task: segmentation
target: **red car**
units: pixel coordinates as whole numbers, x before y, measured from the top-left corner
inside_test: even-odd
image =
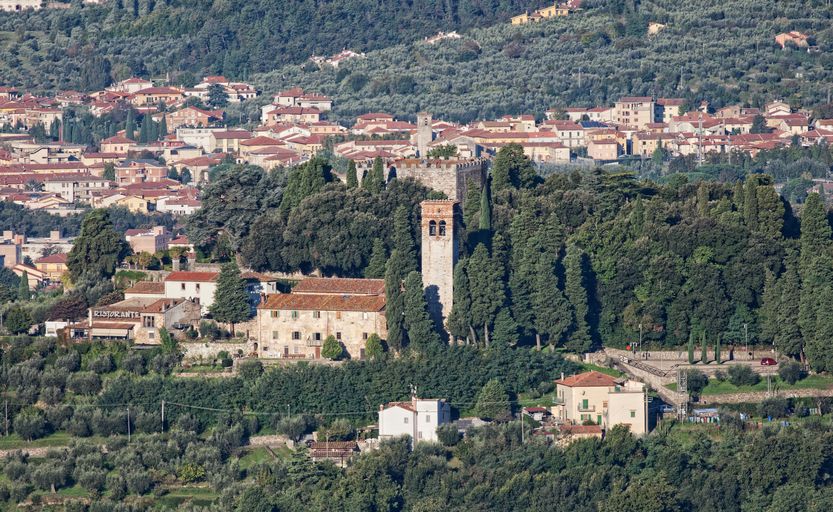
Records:
[[[774,366],[778,364],[776,360],[772,358],[763,358],[760,363],[763,366]]]

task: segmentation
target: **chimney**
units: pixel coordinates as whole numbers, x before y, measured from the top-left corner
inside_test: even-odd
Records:
[[[563,381],[565,377],[564,372],[561,372],[561,380]]]

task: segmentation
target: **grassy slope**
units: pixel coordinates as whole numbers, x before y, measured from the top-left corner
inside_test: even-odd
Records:
[[[504,24],[465,33],[483,49],[476,60],[460,62],[460,54],[466,41],[448,41],[431,46],[416,42],[369,53],[367,59],[350,61],[346,70],[303,71],[299,65],[289,66],[254,77],[256,84],[268,94],[294,84],[336,97],[336,114],[347,118],[363,112],[381,110],[404,116],[426,109],[440,115],[463,120],[506,113],[534,111],[540,114],[553,105],[606,103],[626,94],[705,96],[714,102],[742,100],[756,104],[776,96],[811,104],[820,101],[828,92],[817,83],[830,76],[829,55],[794,51],[783,52],[774,45],[773,36],[784,30],[800,29],[813,33],[824,51],[829,45],[831,31],[827,20],[831,11],[823,3],[768,0],[694,0],[683,2],[668,0],[647,0],[641,4],[646,19],[666,21],[668,28],[655,37],[615,36],[607,45],[597,37],[599,30],[613,35],[615,23],[623,19],[595,9],[573,16],[520,27]],[[415,91],[403,94],[395,92],[402,77],[412,77],[416,83]],[[369,83],[356,92],[347,77],[352,73],[367,76]],[[523,51],[520,57],[509,57],[510,47]],[[678,91],[682,68],[684,88]],[[803,79],[795,79],[797,73],[803,73]]]

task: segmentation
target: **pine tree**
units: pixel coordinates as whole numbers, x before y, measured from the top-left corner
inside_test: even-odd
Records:
[[[412,271],[407,276],[404,282],[404,322],[411,348],[423,352],[432,350],[440,345],[440,339],[429,316],[421,276],[418,272]]]
[[[565,269],[565,294],[573,308],[575,321],[569,340],[565,345],[569,350],[579,353],[587,352],[591,345],[591,340],[588,323],[589,306],[587,290],[585,285],[584,270],[584,252],[579,248],[573,245],[567,248],[567,253],[564,259]]]
[[[234,334],[234,324],[243,322],[249,319],[251,315],[248,292],[246,286],[236,262],[232,261],[223,265],[217,278],[217,283],[213,303],[208,307],[214,319],[220,322],[231,324],[231,330]]]
[[[401,205],[394,211],[393,228],[393,248],[399,252],[405,266],[405,276],[408,272],[418,270],[418,264],[415,244],[411,222],[410,213],[406,206]]]
[[[116,267],[128,253],[129,247],[120,234],[116,232],[110,220],[108,211],[104,209],[96,209],[86,214],[82,223],[81,232],[67,258],[67,264],[71,281],[77,284],[82,278],[97,281],[111,277],[115,272]]]
[[[364,273],[364,278],[384,278],[385,272],[385,266],[387,257],[383,241],[379,238],[374,238],[370,259]]]
[[[468,277],[466,273],[466,260],[460,260],[454,268],[453,281],[453,304],[447,320],[448,330],[452,337],[456,339],[464,338],[473,343],[475,337],[472,329],[471,308],[471,298]]]
[[[125,137],[129,139],[134,140],[135,132],[135,120],[134,113],[133,109],[129,109],[127,113],[125,124]]]
[[[388,331],[387,341],[390,348],[397,351],[401,351],[407,342],[404,324],[404,297],[402,293],[402,283],[409,270],[399,251],[394,248],[386,264],[385,283],[386,305],[386,319]]]
[[[29,283],[28,272],[24,270],[21,275],[19,280],[18,295],[18,299],[22,301],[31,299],[31,292],[29,287]]]
[[[358,186],[357,170],[355,162],[356,161],[350,160],[348,166],[346,173],[346,184],[348,188],[357,188]]]

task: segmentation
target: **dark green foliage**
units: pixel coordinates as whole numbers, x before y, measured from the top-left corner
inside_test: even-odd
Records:
[[[472,325],[471,310],[471,297],[468,277],[466,273],[466,268],[467,260],[460,260],[454,268],[453,283],[453,291],[454,295],[452,309],[447,320],[448,330],[452,337],[456,339],[464,338],[468,340],[471,336]]]
[[[699,394],[708,384],[708,377],[702,372],[698,370],[687,370],[687,385],[689,392],[695,394]]]
[[[374,238],[370,259],[367,266],[364,271],[364,277],[369,278],[383,278],[385,273],[385,264],[387,259],[386,250],[382,239],[378,238]]]
[[[347,170],[346,175],[346,184],[348,188],[358,188],[358,182],[357,171],[355,161],[350,160]]]
[[[13,307],[6,312],[4,316],[4,326],[11,334],[19,334],[28,332],[28,331],[32,325],[32,319],[28,311],[20,307]]]
[[[344,351],[343,347],[334,336],[330,335],[325,340],[323,344],[321,352],[322,356],[328,359],[335,360],[339,360],[342,356]]]
[[[374,195],[379,194],[383,189],[387,180],[385,174],[383,161],[380,157],[376,157],[371,168],[360,182],[363,189]]]
[[[422,283],[422,277],[418,272],[412,271],[406,277],[403,284],[404,290],[404,323],[411,349],[423,352],[430,351],[438,346],[440,342],[439,336],[434,329],[434,325],[428,313],[427,303]]]
[[[38,439],[46,434],[48,425],[43,413],[40,409],[34,408],[28,408],[19,413],[14,419],[14,431],[24,439],[29,440]]]
[[[390,347],[396,351],[403,349],[406,343],[404,319],[405,310],[404,297],[402,290],[402,282],[409,271],[399,251],[394,248],[386,265],[385,282],[386,308],[386,318],[388,331],[387,342]]]
[[[223,265],[218,277],[214,300],[209,309],[214,319],[220,322],[232,324],[232,332],[234,324],[246,321],[251,315],[249,303],[249,295],[246,289],[245,281],[241,277],[240,271],[236,263],[232,261]]]
[[[515,144],[508,144],[500,149],[497,153],[491,168],[491,178],[492,193],[496,194],[504,190],[512,188],[516,189],[529,187],[535,184],[537,176],[531,161],[524,155],[522,146]]]
[[[122,237],[113,227],[108,210],[98,209],[85,216],[79,237],[75,241],[67,259],[70,278],[77,283],[84,281],[93,282],[112,276],[115,272],[116,267],[128,253],[129,247]]]
[[[384,357],[385,348],[380,338],[377,333],[372,333],[368,338],[365,345],[365,353],[366,357],[370,360],[377,360]]]
[[[504,387],[498,379],[492,379],[485,384],[478,394],[475,406],[477,413],[481,418],[492,419],[505,419],[510,413],[509,398]]]
[[[781,379],[789,384],[794,384],[807,376],[801,364],[794,361],[790,361],[782,364],[778,370],[778,374]]]
[[[20,301],[29,300],[31,297],[31,292],[29,286],[29,280],[27,271],[23,271],[20,277],[17,296]]]
[[[332,168],[326,159],[316,157],[289,172],[286,186],[280,204],[280,210],[284,218],[306,198],[322,190],[325,185],[333,181]]]
[[[757,384],[760,380],[760,376],[748,366],[744,365],[734,365],[729,367],[728,373],[730,382],[736,386],[745,386]]]

